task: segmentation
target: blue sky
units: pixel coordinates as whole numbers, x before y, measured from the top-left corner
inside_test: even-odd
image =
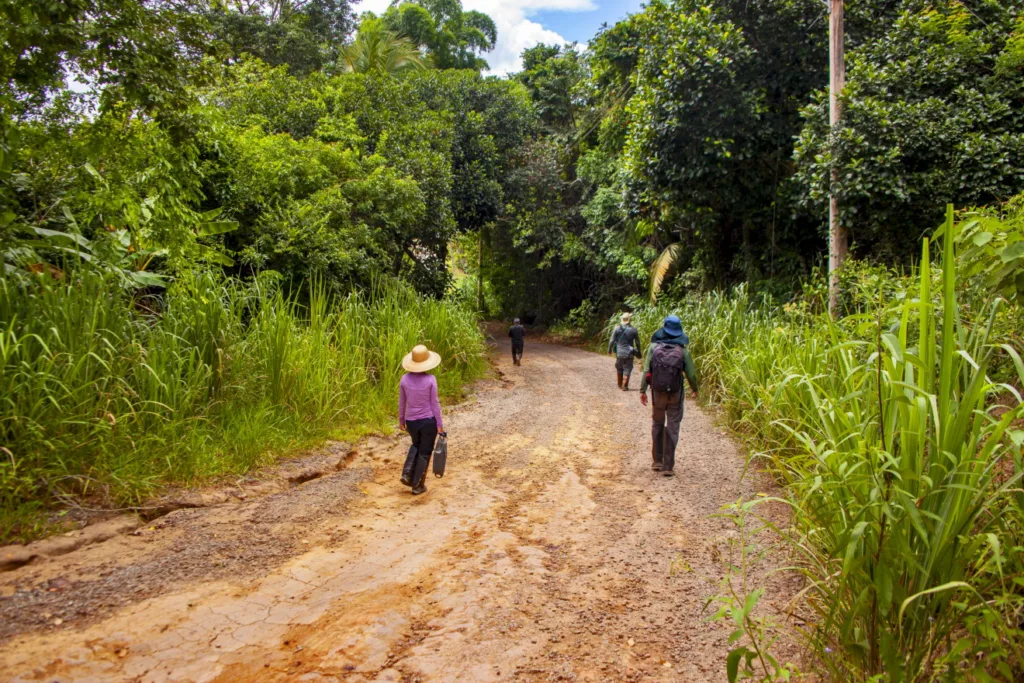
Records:
[[[521,70],[521,51],[542,42],[558,44],[575,41],[585,44],[605,21],[610,25],[640,8],[641,0],[462,0],[464,9],[484,12],[494,18],[498,31],[498,41],[495,49],[484,56],[491,68],[491,73],[500,75]],[[355,12],[372,11],[382,14],[392,0],[360,0],[354,6]]]
[[[564,11],[540,10],[530,18],[544,27],[561,35],[568,41],[575,41],[585,45],[593,36],[604,22],[611,25],[640,9],[641,0],[595,0],[593,9],[585,10]]]

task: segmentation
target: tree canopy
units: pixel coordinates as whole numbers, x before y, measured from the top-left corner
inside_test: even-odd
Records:
[[[324,270],[335,283],[365,283],[373,271],[395,274],[438,296],[449,288],[449,250],[483,249],[482,269],[496,309],[553,319],[584,303],[601,310],[633,294],[721,287],[743,280],[782,293],[822,265],[829,176],[837,168],[842,219],[852,231],[854,255],[896,265],[915,259],[917,237],[933,228],[944,203],[997,205],[1024,187],[1022,80],[1024,33],[1021,2],[866,0],[848,3],[846,119],[833,142],[827,123],[827,14],[821,0],[657,0],[581,45],[537,45],[522,52],[523,70],[505,79],[480,76],[497,38],[494,21],[454,0],[394,2],[382,15],[357,18],[344,0],[165,3],[160,0],[86,0],[54,6],[31,1],[3,4],[5,53],[0,64],[0,193],[4,239],[29,240],[4,252],[7,263],[58,262],[79,237],[100,255],[107,234],[129,243],[131,269],[167,273],[196,262],[249,274],[270,268],[296,280]],[[481,266],[471,258],[460,264],[475,273]]]
[[[477,11],[463,11],[461,0],[417,0],[392,4],[383,16],[384,24],[398,34],[407,38],[423,49],[437,68],[444,68],[485,70],[489,65],[480,55],[493,49],[497,39],[497,31],[494,21],[487,15]]]
[[[493,260],[506,272],[515,255],[524,270],[501,280],[538,282],[537,269],[570,286],[574,293],[564,300],[550,292],[541,298],[553,312],[591,300],[599,309],[654,286],[678,290],[714,288],[745,281],[783,293],[824,264],[829,177],[836,166],[842,220],[850,228],[856,257],[892,264],[910,263],[916,256],[920,236],[935,228],[948,201],[961,206],[999,204],[1024,190],[1022,136],[1022,5],[1017,2],[933,2],[868,0],[847,5],[848,85],[843,95],[846,118],[834,145],[830,142],[827,99],[827,6],[819,0],[654,0],[640,12],[600,32],[583,51],[543,45],[525,51],[523,71],[514,76],[529,88],[547,144],[532,148],[560,163],[559,180],[536,197]],[[495,287],[511,297],[504,305],[512,309],[537,308],[537,293],[513,297],[514,288]],[[558,219],[531,223],[523,217],[549,215],[557,204]]]
[[[214,0],[205,12],[214,36],[226,46],[230,57],[236,59],[246,55],[255,56],[271,66],[287,65],[292,74],[307,74],[321,69],[337,60],[344,42],[355,25],[355,20],[348,0]]]

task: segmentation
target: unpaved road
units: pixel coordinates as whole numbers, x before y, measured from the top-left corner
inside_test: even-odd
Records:
[[[176,511],[138,531],[46,562],[0,575],[0,613],[8,620],[0,646],[0,678],[18,681],[127,680],[150,681],[723,681],[728,625],[708,623],[705,606],[724,576],[732,524],[716,516],[722,505],[757,493],[758,477],[741,478],[744,458],[710,418],[688,400],[674,479],[650,471],[649,418],[635,391],[618,392],[610,358],[568,348],[528,342],[523,367],[513,367],[504,347],[499,365],[504,380],[484,383],[471,401],[446,413],[451,445],[448,476],[428,481],[429,493],[415,498],[397,480],[407,444],[399,438],[372,440],[355,451],[339,472],[269,495],[211,507]],[[796,587],[766,566],[757,566],[756,580],[768,586],[764,610],[783,604]],[[793,646],[784,641],[781,658],[795,658]]]

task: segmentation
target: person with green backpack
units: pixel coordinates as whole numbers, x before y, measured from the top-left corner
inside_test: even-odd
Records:
[[[683,330],[680,319],[673,314],[664,319],[662,328],[653,334],[646,354],[640,390],[640,401],[646,408],[648,404],[647,387],[652,388],[652,468],[667,477],[673,476],[675,456],[684,409],[683,392],[683,375],[689,384],[696,399],[699,390],[695,367],[688,348],[689,338]]]

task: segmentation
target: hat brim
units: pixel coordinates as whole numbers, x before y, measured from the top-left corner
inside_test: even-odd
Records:
[[[439,354],[429,350],[429,355],[427,360],[418,363],[414,361],[411,352],[404,357],[402,363],[402,367],[409,372],[425,372],[435,368],[441,363],[441,358]]]

